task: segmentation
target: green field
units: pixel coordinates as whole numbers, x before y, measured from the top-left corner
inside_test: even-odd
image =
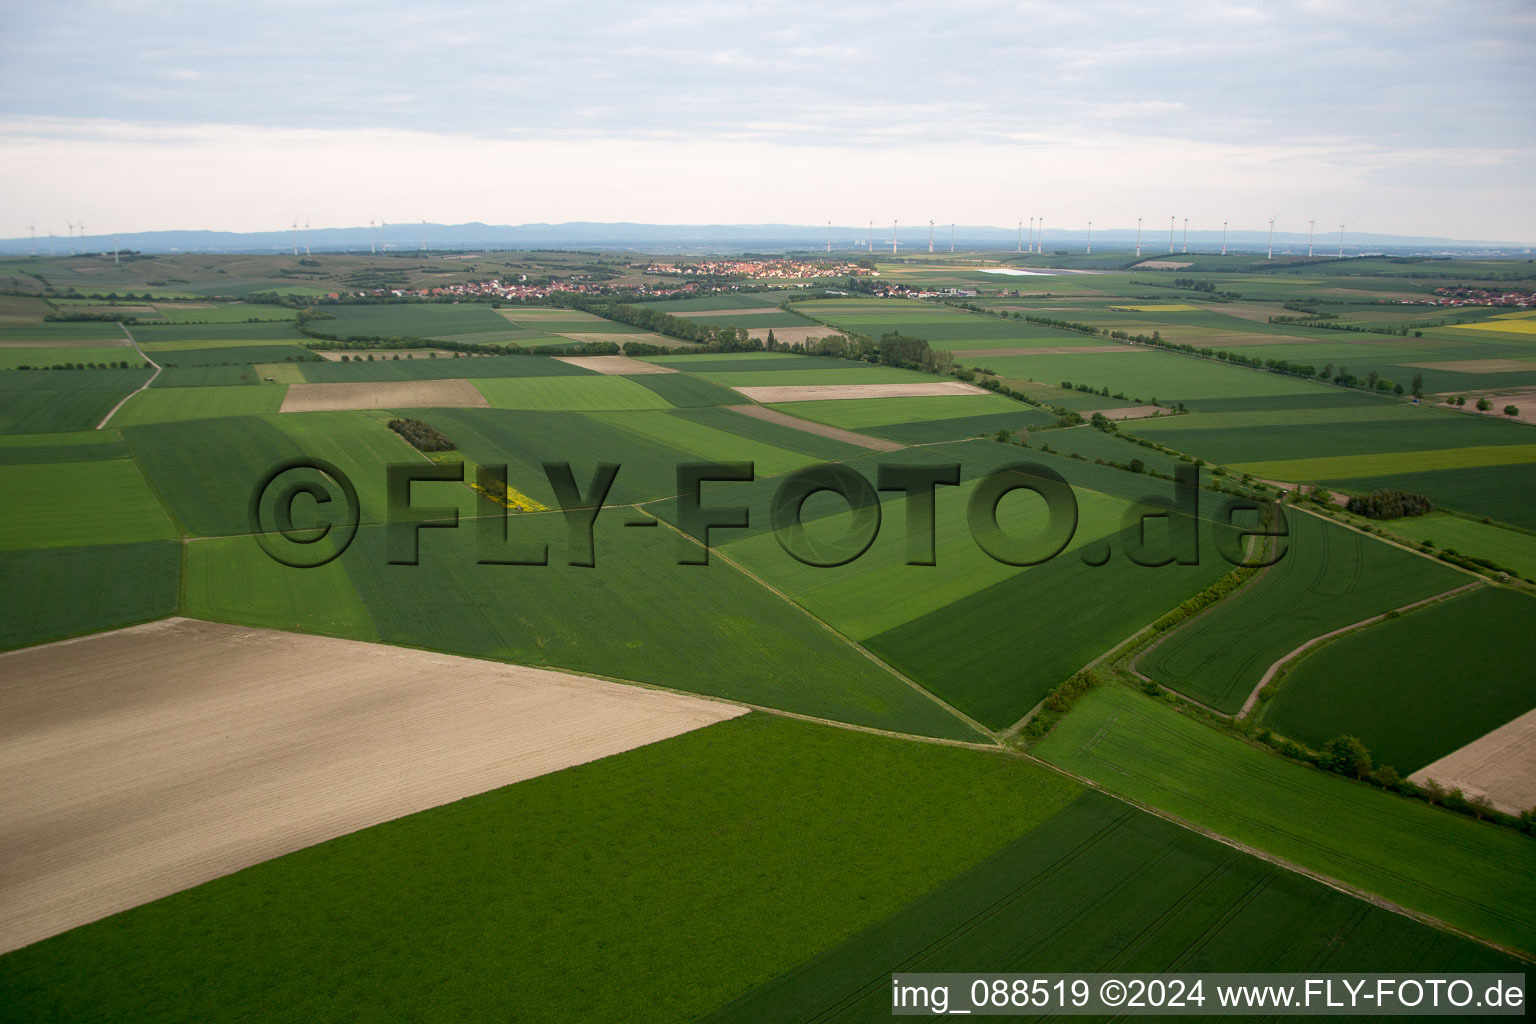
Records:
[[[248,537],[195,539],[186,545],[182,613],[197,618],[299,632],[323,634],[374,642],[379,638],[366,609],[342,563],[336,560],[322,567],[296,571],[273,560]],[[230,587],[230,579],[239,579],[240,587]]]
[[[140,387],[150,378],[152,371],[146,369],[120,370],[20,371],[0,373],[0,434],[51,433],[93,429],[125,397]]]
[[[205,365],[182,367],[171,366],[163,369],[155,378],[152,384],[153,388],[186,387],[222,387],[251,385],[262,383],[265,377],[276,376],[273,372],[260,370],[252,364],[232,364],[228,365]],[[291,363],[263,364],[267,367],[280,367],[284,375],[303,380],[296,366]],[[295,382],[290,380],[281,383]]]
[[[772,386],[890,384],[906,384],[944,381],[948,378],[890,366],[867,364],[860,366],[848,363],[843,367],[830,367],[776,371],[762,370],[727,372],[698,372],[702,378],[727,387],[755,387]]]
[[[593,413],[593,419],[678,449],[690,457],[685,461],[748,461],[754,463],[756,475],[765,476],[782,474],[819,461],[811,455],[783,448],[664,411]]]
[[[972,417],[995,414],[1016,415],[1023,421],[1036,414],[1036,410],[1007,398],[987,394],[898,398],[839,399],[770,404],[770,408],[816,422],[847,429],[857,430],[887,425]]]
[[[174,350],[150,352],[154,362],[165,367],[196,367],[310,361],[320,358],[312,351],[295,345],[251,345],[238,347],[220,346],[204,348],[179,348]]]
[[[1442,512],[1422,516],[1402,518],[1381,524],[1383,528],[1400,537],[1416,542],[1429,541],[1442,548],[1490,560],[1528,579],[1536,579],[1536,535],[1481,522]]]
[[[143,367],[144,361],[130,345],[83,347],[44,346],[36,347],[0,347],[0,370],[11,370],[27,367],[35,369],[59,367],[71,363],[79,367],[89,363],[104,364],[128,362],[134,367]]]
[[[470,798],[332,840],[28,947],[0,959],[0,983],[17,1018],[62,1020],[149,1019],[165,1022],[255,1017],[472,1020],[530,1011],[540,1020],[689,1019],[708,1012],[873,924],[995,853],[1072,802],[1079,786],[1015,758],[859,734],[763,715],[749,715],[598,761]],[[217,978],[188,999],[188,978]],[[339,969],[316,975],[321,962]]]
[[[1270,665],[1310,639],[1370,617],[1470,582],[1469,575],[1297,510],[1289,511],[1287,550],[1281,559],[1226,599],[1172,633],[1140,660],[1139,670],[1160,683],[1225,712],[1237,712]]]
[[[1523,963],[1338,892],[1090,791],[1064,810],[971,869],[706,1018],[710,1023],[882,1020],[891,1015],[890,977],[917,972],[1000,972],[1341,971],[1522,970]],[[951,1011],[970,1005],[950,1002]]]
[[[471,303],[427,303],[414,302],[378,305],[328,305],[322,308],[333,319],[312,321],[309,327],[319,333],[335,336],[344,340],[354,336],[445,338],[459,340],[465,335],[487,335],[475,341],[514,340],[527,335],[489,306]]]
[[[1228,364],[1144,348],[1128,348],[1124,353],[1071,355],[1059,354],[989,357],[983,362],[1002,376],[1054,383],[1068,381],[1144,399],[1156,398],[1161,404],[1182,401],[1195,410],[1212,400],[1266,396],[1311,396],[1327,390],[1324,386],[1291,376],[1232,366]]]
[[[1536,463],[1536,443],[1502,446],[1494,445],[1436,450],[1245,463],[1234,464],[1232,468],[1264,478],[1291,481],[1335,480],[1387,475],[1399,472],[1418,472],[1451,469],[1528,464]]]
[[[115,428],[128,427],[146,424],[243,416],[278,412],[288,386],[276,383],[248,387],[204,386],[169,387],[165,388],[152,387],[136,395],[114,414],[110,424]]]
[[[131,329],[133,338],[148,351],[183,351],[188,349],[221,347],[220,342],[241,342],[248,346],[274,346],[288,343],[298,347],[309,340],[289,322],[265,322],[261,323],[229,323],[198,325],[178,325],[134,324]],[[160,343],[178,343],[187,343],[173,346]]]
[[[25,600],[8,600],[6,615],[0,617],[0,649],[29,645],[160,618],[176,611],[182,545],[173,541],[0,551],[0,592],[10,595],[27,595]]]
[[[473,379],[472,382],[494,408],[536,411],[590,411],[668,409],[673,406],[656,392],[631,379],[619,376],[588,375],[580,377],[540,377]]]
[[[1325,484],[1363,493],[1378,489],[1401,489],[1426,495],[1438,506],[1506,522],[1536,531],[1536,503],[1512,499],[1513,495],[1536,493],[1536,464],[1525,464],[1434,470],[1321,481]]]
[[[15,549],[84,546],[171,539],[179,535],[131,458],[116,458],[104,461],[0,465],[0,488],[7,496],[0,518],[0,548]]]
[[[681,408],[698,408],[742,404],[746,401],[739,393],[689,373],[675,373],[661,374],[647,373],[632,376],[628,378],[661,396],[672,405]]]
[[[1307,654],[1286,676],[1275,699],[1266,707],[1262,721],[1277,731],[1318,749],[1337,735],[1353,735],[1365,742],[1377,763],[1395,766],[1404,777],[1536,707],[1536,599],[1516,591],[1482,587],[1338,639]]]
[[[1529,953],[1536,950],[1536,861],[1531,855],[1531,838],[1289,761],[1216,731],[1160,702],[1114,685],[1089,694],[1034,751],[1038,756],[1098,783],[1106,789],[1164,809],[1218,833],[1434,917],[1473,934]]]
[[[0,342],[67,341],[77,341],[88,342],[100,339],[123,339],[125,335],[123,327],[117,323],[90,321],[72,322],[49,322],[15,326],[0,326]]]

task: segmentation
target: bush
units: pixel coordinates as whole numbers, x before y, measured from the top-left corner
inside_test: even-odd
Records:
[[[1424,515],[1433,510],[1434,506],[1428,497],[1417,493],[1398,490],[1378,490],[1362,497],[1350,497],[1346,507],[1349,512],[1374,519],[1391,519]]]
[[[397,419],[389,420],[388,427],[399,434],[414,447],[423,452],[450,451],[456,449],[454,443],[429,424],[418,419]]]

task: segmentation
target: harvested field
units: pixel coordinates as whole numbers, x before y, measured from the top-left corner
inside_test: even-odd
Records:
[[[1194,264],[1187,262],[1183,262],[1160,260],[1148,260],[1135,264],[1131,269],[1136,270],[1171,270],[1187,268]]]
[[[771,403],[849,399],[902,398],[939,396],[972,395],[981,396],[991,394],[984,389],[959,381],[902,384],[795,385],[750,387],[746,386],[732,388],[748,398],[761,403]]]
[[[1516,815],[1536,806],[1536,710],[1532,710],[1411,775],[1411,780],[1421,785],[1432,779],[1448,789],[1460,788],[1466,796],[1485,796],[1500,810]]]
[[[1117,353],[1134,353],[1146,350],[1116,343],[1115,345],[1081,345],[1020,348],[967,349],[956,352],[957,356],[966,359],[985,357],[1020,356],[1057,354],[1062,355]]]
[[[787,344],[803,343],[810,339],[839,335],[841,331],[833,327],[817,325],[809,327],[790,327],[772,328],[776,341]],[[752,339],[766,340],[770,328],[750,328],[747,332]]]
[[[906,446],[899,443],[869,436],[852,431],[817,423],[761,406],[742,405],[727,407],[734,411],[753,418],[793,428],[797,430],[879,451],[898,450]]]
[[[386,409],[404,407],[487,407],[489,402],[466,378],[362,383],[306,383],[290,384],[279,413],[351,410]]]
[[[1160,406],[1146,405],[1136,405],[1131,406],[1079,411],[1079,415],[1090,420],[1095,413],[1101,414],[1106,418],[1112,420],[1123,420],[1149,417],[1168,412],[1166,408]]]
[[[749,315],[774,314],[784,312],[777,307],[756,307],[754,308],[732,308],[712,310],[682,310],[672,311],[670,315],[686,318],[700,318],[713,319],[719,317],[725,317]]]
[[[316,843],[532,777],[600,758],[740,715],[737,706],[549,671],[379,645],[176,618],[0,656],[0,768],[7,813],[0,827],[0,852],[7,869],[0,887],[0,951],[6,951]]]
[[[630,375],[675,373],[680,372],[672,367],[623,356],[559,356],[553,357],[559,361],[603,375]]]

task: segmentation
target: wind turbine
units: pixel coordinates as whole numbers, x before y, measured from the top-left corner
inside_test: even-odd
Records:
[[[867,242],[867,252],[872,254],[872,246],[873,224],[872,219],[869,222],[869,232]]]
[[[29,230],[31,242],[31,254],[34,258],[37,254],[36,247],[36,226],[34,221],[29,227]]]
[[[1136,242],[1135,255],[1139,259],[1141,256],[1141,241],[1140,243],[1141,234],[1142,218],[1138,217],[1137,238]]]
[[[421,252],[426,252],[426,222],[424,218],[421,222]]]
[[[113,255],[114,259],[114,264],[119,264],[120,261],[118,253],[119,243],[119,238],[115,235],[113,239],[114,245]]]
[[[827,246],[826,250],[830,255],[831,249],[831,223],[830,219],[827,223]]]
[[[1308,256],[1310,259],[1313,255],[1313,238],[1315,231],[1315,218],[1309,221],[1309,237]]]
[[[1091,236],[1092,222],[1088,220],[1087,235],[1087,241],[1086,254],[1091,256]]]
[[[388,244],[385,238],[385,230],[388,224],[380,218],[379,225],[380,249],[387,253],[388,249]]]
[[[952,220],[949,246],[949,250],[952,254],[955,250],[955,224]]]
[[[1024,222],[1020,221],[1018,225],[1018,240],[1016,246],[1016,252],[1023,253],[1023,236]],[[1031,238],[1033,233],[1033,218],[1031,218]]]
[[[1223,226],[1222,242],[1221,255],[1225,256],[1227,253],[1227,226],[1228,222],[1224,221]]]
[[[1176,216],[1170,216],[1170,231],[1168,247],[1168,253],[1171,254],[1174,252],[1174,231]]]
[[[1345,223],[1339,224],[1340,234],[1338,254],[1339,258],[1343,258],[1343,253],[1344,235]]]
[[[897,252],[897,231],[899,220],[893,219],[892,253],[894,256]]]
[[[1276,217],[1272,216],[1269,220],[1269,235],[1267,259],[1273,259],[1273,236]]]
[[[311,255],[310,242],[310,225],[309,218],[306,216],[306,222],[304,226],[304,245],[306,258]]]
[[[71,256],[75,255],[74,244],[74,223],[66,218],[66,223],[68,242]]]
[[[376,222],[374,218],[370,218],[370,255],[376,255],[376,247],[375,228]]]
[[[83,241],[84,239],[84,229],[83,222],[77,222],[75,226],[79,232],[80,242],[80,248],[83,253],[84,247]]]
[[[54,244],[55,233],[50,230],[48,233],[49,243],[49,255],[51,256],[55,255]]]
[[[929,254],[933,254],[933,232],[934,222],[931,218],[929,225],[928,250]]]
[[[297,258],[298,240],[298,226],[296,216],[291,226],[292,235],[291,239],[292,255]]]
[[[1186,217],[1183,224],[1182,253],[1188,254],[1187,239],[1188,218]]]
[[[1043,254],[1043,216],[1038,218],[1038,230],[1036,238],[1036,245],[1035,250],[1037,254]]]

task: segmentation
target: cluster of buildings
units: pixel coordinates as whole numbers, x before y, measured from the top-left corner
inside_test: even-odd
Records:
[[[692,263],[651,263],[644,268],[647,273],[662,275],[716,276],[744,277],[750,279],[767,279],[790,280],[871,275],[873,270],[851,262],[806,262],[787,258],[768,260],[721,260]]]
[[[1524,292],[1513,289],[1508,290],[1490,289],[1459,286],[1435,288],[1435,294],[1441,297],[1435,301],[1437,305],[1457,306],[1466,305],[1489,306],[1505,306],[1515,308],[1536,308],[1536,293]]]

